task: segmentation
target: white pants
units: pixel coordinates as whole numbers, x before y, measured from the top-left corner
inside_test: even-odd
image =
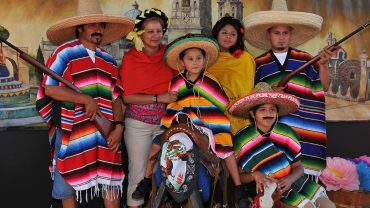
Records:
[[[155,137],[163,132],[163,130],[161,130],[159,125],[155,125],[149,124],[129,118],[125,118],[125,125],[124,138],[128,154],[129,164],[128,186],[127,193],[127,206],[139,206],[143,204],[145,200],[136,200],[132,199],[132,194],[135,190],[139,182],[144,178],[147,160],[152,141]]]

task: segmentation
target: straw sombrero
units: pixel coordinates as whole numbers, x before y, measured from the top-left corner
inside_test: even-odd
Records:
[[[58,22],[52,26],[47,30],[47,37],[53,44],[58,45],[63,44],[63,43],[76,38],[75,31],[76,26],[81,25],[93,23],[106,23],[106,26],[103,38],[102,45],[110,43],[126,35],[133,30],[134,26],[134,21],[128,17],[124,16],[116,16],[103,14],[98,0],[79,0],[77,7],[77,16],[71,17]]]
[[[253,107],[264,104],[276,104],[278,107],[278,112],[279,116],[286,115],[295,112],[299,107],[300,102],[296,97],[290,94],[281,92],[276,92],[272,90],[271,86],[264,82],[259,82],[255,87],[253,91],[250,95],[240,98],[230,105],[229,110],[230,113],[236,116],[244,118],[248,118],[250,116],[249,112]]]
[[[321,31],[323,19],[321,16],[311,13],[304,12],[288,11],[286,0],[273,0],[272,5],[272,9],[269,11],[262,11],[253,13],[244,18],[245,32],[245,39],[252,45],[258,48],[266,50],[270,49],[271,47],[270,41],[267,38],[267,30],[273,26],[284,25],[290,26],[293,28],[292,35],[290,41],[290,46],[293,47],[300,45],[313,38],[317,34]]]
[[[188,34],[178,38],[171,42],[166,48],[164,53],[164,57],[166,62],[169,67],[175,70],[179,70],[180,64],[179,66],[180,61],[179,56],[181,52],[187,49],[192,48],[200,48],[204,50],[206,54],[205,61],[208,66],[212,65],[218,57],[219,51],[219,46],[216,40],[205,35],[199,34]]]

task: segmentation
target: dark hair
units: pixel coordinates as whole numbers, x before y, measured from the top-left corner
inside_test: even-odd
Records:
[[[265,104],[261,104],[257,105],[250,109],[250,111],[252,111],[255,116],[256,114],[256,112],[258,109],[259,108],[263,105],[268,103],[263,103]],[[250,115],[250,120],[252,123],[253,124],[255,123],[255,119],[251,116]],[[279,111],[279,107],[276,103],[275,105],[277,110],[278,113]]]
[[[79,37],[79,33],[81,33],[77,30],[84,27],[83,26],[83,25],[77,25],[75,29],[75,35],[78,40]],[[103,22],[103,27],[106,28],[107,24],[108,23]]]
[[[238,38],[237,36],[237,41],[235,45],[230,47],[229,52],[231,54],[233,54],[236,50],[241,49],[239,50],[244,50],[245,46],[244,45],[244,37],[243,39],[244,33],[244,27],[240,21],[239,20],[229,16],[226,16],[217,21],[212,30],[212,34],[213,38],[218,39],[218,35],[220,31],[224,26],[229,25],[233,26],[234,28],[237,32]]]
[[[75,31],[75,35],[78,40],[79,37],[79,33],[80,33],[78,29],[84,27],[82,25],[78,25],[77,27],[76,25]]]
[[[182,51],[179,55],[180,60],[183,60],[184,56],[185,56],[187,51],[190,49],[199,49],[201,52],[204,58],[206,56],[206,52],[202,49],[201,48],[193,47],[194,48],[189,48]]]
[[[152,8],[150,9],[145,9],[140,15],[136,17],[134,31],[136,31],[136,32],[143,29],[143,26],[146,21],[147,23],[147,20],[156,20],[158,19],[154,18],[152,17],[157,17],[161,20],[158,20],[160,24],[162,25],[163,32],[164,34],[167,30],[168,24],[168,18],[165,13],[158,9]]]

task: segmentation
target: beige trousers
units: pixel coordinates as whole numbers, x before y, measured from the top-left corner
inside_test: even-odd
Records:
[[[161,130],[159,125],[155,125],[149,124],[139,121],[133,119],[125,118],[125,124],[124,139],[126,146],[128,154],[129,164],[128,186],[127,193],[127,206],[139,206],[143,204],[145,200],[136,200],[132,199],[132,194],[135,190],[139,182],[144,178],[147,160],[152,141],[154,137],[164,132]]]

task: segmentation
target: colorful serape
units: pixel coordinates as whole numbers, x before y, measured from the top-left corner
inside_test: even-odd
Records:
[[[299,140],[297,135],[292,128],[282,123],[277,123],[271,131],[271,132],[261,135],[255,126],[250,126],[242,130],[235,136],[234,143],[234,148],[237,162],[239,167],[243,168],[244,172],[251,173],[257,171],[276,179],[280,179],[285,177],[292,172],[291,164],[298,161],[301,157]],[[315,182],[309,180],[306,176],[302,176],[301,178],[294,182],[289,190],[283,193],[282,198],[283,202],[291,206],[298,207],[302,207],[309,201],[314,201],[324,192],[324,188],[319,185]]]
[[[225,93],[215,78],[207,72],[202,73],[194,83],[186,83],[191,81],[185,81],[184,77],[186,77],[186,71],[182,74],[180,74],[173,78],[170,84],[169,91],[174,92],[178,92],[178,98],[177,102],[171,103],[167,106],[167,114],[162,118],[161,122],[162,126],[168,128],[170,127],[178,112],[182,112],[188,114],[196,125],[207,127],[213,132],[216,145],[216,150],[220,156],[221,154],[225,158],[233,154],[232,140],[230,132],[230,122],[227,116],[225,116],[224,111],[229,102]]]
[[[84,109],[83,105],[67,102],[61,102],[61,115],[57,115],[57,102],[46,95],[44,86],[48,85],[65,87],[65,85],[48,76],[44,76],[44,79],[38,91],[36,105],[38,110],[49,126],[49,139],[52,151],[51,158],[57,160],[58,168],[61,174],[67,182],[77,191],[86,190],[92,188],[97,188],[101,184],[103,188],[114,187],[122,191],[122,183],[125,175],[123,171],[121,151],[115,153],[107,148],[107,143],[95,126],[84,113]],[[123,90],[118,76],[118,72],[114,58],[103,50],[98,47],[95,52],[96,56],[95,64],[91,59],[85,47],[77,40],[73,40],[58,47],[51,55],[47,62],[47,67],[75,85],[84,93],[89,95],[94,98],[100,110],[107,119],[113,120],[112,102],[119,97]],[[61,128],[62,132],[62,145],[59,153],[58,158],[53,158],[53,153],[55,137],[54,131],[56,127]],[[57,121],[61,121],[60,125]]]
[[[296,96],[300,101],[300,108],[295,112],[289,115],[279,118],[279,121],[292,127],[299,135],[302,148],[302,163],[307,174],[318,176],[326,165],[326,147],[327,139],[326,134],[325,111],[325,98],[319,75],[319,66],[316,64],[306,69],[298,75],[292,78],[288,83],[285,92]],[[305,63],[312,58],[308,53],[291,48],[288,50],[287,58],[282,66],[271,50],[256,58],[256,66],[255,85],[259,82],[266,82],[271,85],[277,83],[285,76]]]

